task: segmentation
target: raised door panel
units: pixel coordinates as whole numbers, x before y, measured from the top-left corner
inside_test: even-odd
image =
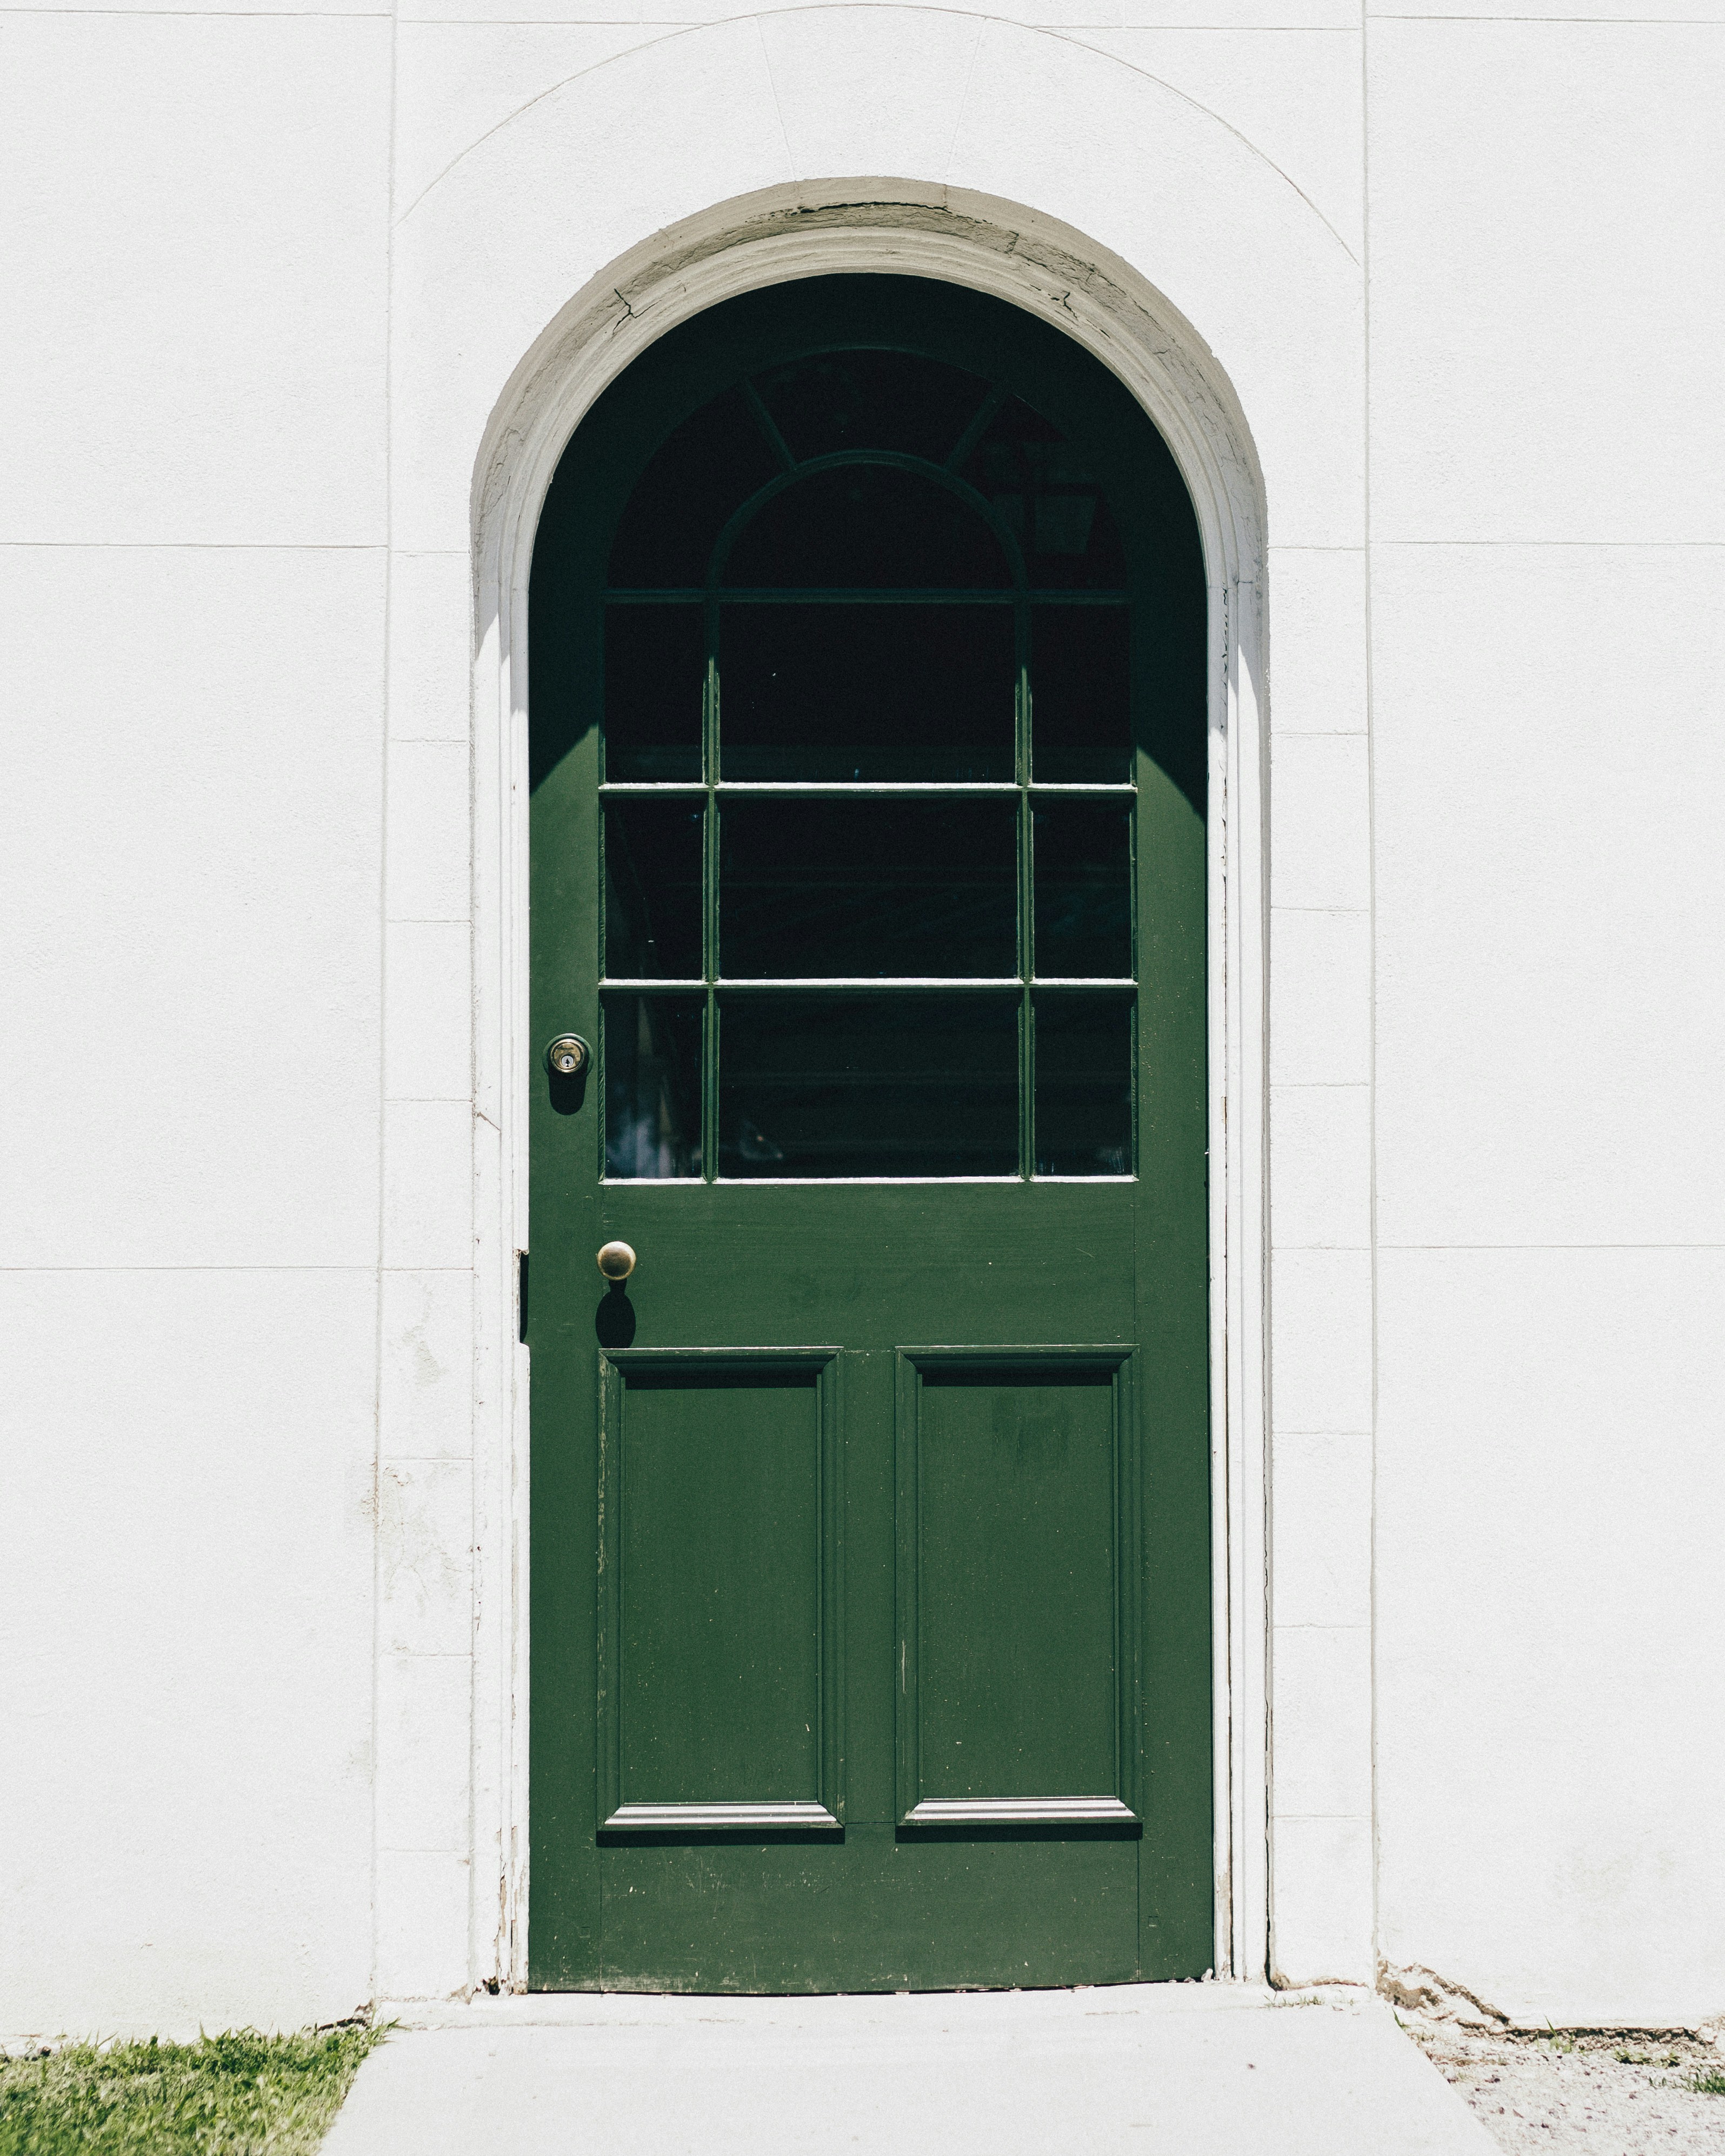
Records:
[[[899,1813],[906,1825],[1133,1821],[1137,1689],[1133,1587],[1137,1565],[1129,1352],[1122,1348],[901,1350],[898,1381]]]
[[[622,1351],[603,1359],[601,1442],[600,1828],[613,1832],[761,1827],[836,1829],[842,1818],[838,1760],[842,1736],[836,1353],[819,1350]]]

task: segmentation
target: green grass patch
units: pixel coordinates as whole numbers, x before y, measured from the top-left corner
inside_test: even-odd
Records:
[[[148,2041],[66,2046],[45,2056],[0,2060],[0,2156],[310,2156],[324,2137],[360,2063],[382,2032],[352,2026],[277,2038],[241,2030],[182,2044]]]
[[[1725,2097],[1725,2069],[1708,2068],[1698,2070],[1690,2076],[1689,2086],[1696,2093]]]

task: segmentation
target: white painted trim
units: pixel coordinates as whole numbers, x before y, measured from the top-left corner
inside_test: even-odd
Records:
[[[1077,1796],[983,1799],[925,1799],[904,1815],[906,1824],[1079,1822],[1093,1823],[1134,1823],[1139,1816],[1116,1796]]]
[[[475,1636],[472,1970],[517,1989],[526,1981],[527,1365],[516,1322],[516,1251],[527,1246],[526,1096],[534,1057],[527,1034],[526,617],[528,576],[539,509],[565,444],[593,401],[646,346],[679,322],[727,298],[774,282],[840,271],[922,275],[994,295],[1055,324],[1106,363],[1151,414],[1183,470],[1201,526],[1210,603],[1209,1020],[1217,1975],[1261,1982],[1268,1958],[1266,835],[1262,490],[1249,432],[1231,388],[1199,334],[1137,273],[1064,226],[1013,204],[953,192],[933,205],[926,187],[871,181],[861,203],[855,183],[789,187],[716,207],[636,248],[574,297],[521,363],[496,407],[475,465],[474,734],[475,1056]]]
[[[727,1829],[747,1826],[839,1830],[842,1823],[819,1803],[790,1801],[782,1803],[643,1804],[622,1805],[603,1822],[606,1830],[636,1829]]]

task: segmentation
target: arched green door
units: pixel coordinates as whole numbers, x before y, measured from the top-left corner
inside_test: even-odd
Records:
[[[809,280],[735,300],[665,336],[605,394],[568,445],[542,514],[531,595],[532,1020],[536,1046],[569,1033],[593,1045],[585,1069],[537,1081],[531,1116],[531,1982],[536,1986],[781,1991],[1063,1984],[1199,1975],[1212,1960],[1204,1027],[1204,583],[1192,510],[1165,445],[1123,388],[1069,339],[998,301],[918,280]],[[615,1240],[637,1254],[632,1276],[608,1286],[594,1255]]]

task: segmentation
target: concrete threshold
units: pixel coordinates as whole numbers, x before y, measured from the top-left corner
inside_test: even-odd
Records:
[[[1496,2156],[1496,2144],[1372,1994],[1342,1986],[1290,1994],[1228,1984],[1104,1987],[1067,1991],[778,1998],[539,1994],[436,2005],[411,2001],[379,2010],[402,2025],[365,2063],[323,2156],[470,2156],[481,2148],[520,2156]]]

